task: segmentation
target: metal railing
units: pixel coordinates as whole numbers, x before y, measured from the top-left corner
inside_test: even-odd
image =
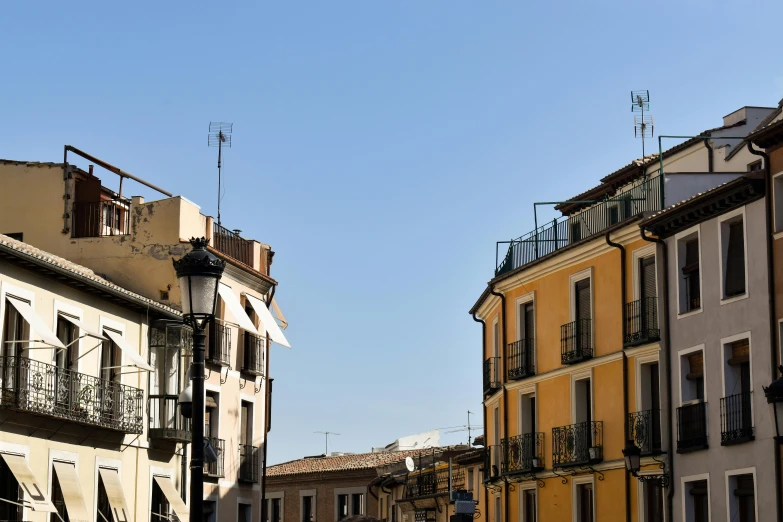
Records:
[[[214,222],[213,227],[212,246],[220,252],[248,266],[253,267],[252,253],[253,251],[251,242],[241,237],[237,231],[232,231]]]
[[[483,362],[483,386],[484,394],[488,394],[501,388],[499,363],[500,359],[499,357],[490,357]]]
[[[217,457],[216,462],[204,462],[204,474],[209,477],[221,478],[225,476],[224,471],[225,444],[225,440],[217,438],[207,437],[215,450]]]
[[[439,495],[448,494],[449,490],[449,469],[440,469],[442,470],[418,472],[414,474],[409,474],[406,479],[404,494],[404,498],[414,498]],[[451,484],[452,490],[465,490],[465,473],[464,469],[455,465],[452,468]]]
[[[644,212],[661,210],[661,195],[660,176],[635,181],[626,191],[575,214],[554,220],[514,240],[498,242],[496,246],[496,277],[528,264],[568,246],[597,235],[616,224]],[[506,245],[507,250],[501,262],[500,251]]]
[[[501,478],[501,468],[502,464],[501,453],[501,445],[489,445],[484,447],[483,456],[483,472],[482,479],[484,483],[489,482]]]
[[[625,304],[624,309],[625,332],[624,341],[624,346],[631,346],[660,340],[660,330],[658,325],[657,306],[657,297],[647,297]]]
[[[561,360],[562,364],[572,364],[589,358],[593,356],[592,343],[592,323],[591,319],[581,319],[561,326]]]
[[[175,395],[154,395],[149,397],[149,411],[150,421],[148,434],[150,439],[160,439],[187,442],[191,442],[192,420],[181,415],[178,406],[178,397]]]
[[[754,429],[752,423],[752,392],[746,392],[729,396],[720,399],[721,423],[721,445],[729,445],[748,441],[754,439]]]
[[[71,421],[81,424],[100,427],[127,433],[138,434],[143,433],[143,391],[133,387],[66,369],[24,357],[0,357],[0,407]]]
[[[544,463],[544,434],[541,432],[520,435],[501,440],[501,445],[503,458],[502,465],[502,474],[528,473],[543,469]]]
[[[508,345],[507,368],[507,376],[509,380],[518,379],[531,376],[535,374],[535,343],[533,338],[529,338],[513,342]]]
[[[630,438],[641,451],[645,455],[661,453],[661,439],[660,410],[656,409],[651,409],[638,412],[632,412],[628,414],[628,426]]]
[[[681,453],[708,448],[707,434],[706,413],[706,403],[702,402],[698,402],[677,408],[677,452]]]
[[[251,445],[239,445],[239,463],[238,480],[245,482],[258,482],[259,471],[258,452],[258,448]]]
[[[245,373],[255,375],[264,375],[265,338],[253,334],[249,332],[243,331],[243,337],[244,353],[243,357],[242,370]]]
[[[596,463],[602,460],[602,421],[593,421],[591,422],[583,422],[566,426],[552,428],[553,467],[563,467]]]
[[[72,208],[72,225],[71,230],[73,238],[116,236],[130,234],[130,201],[122,199],[94,202],[74,202]]]
[[[222,323],[215,319],[209,326],[208,335],[208,341],[206,353],[206,360],[214,364],[222,366],[230,366],[231,329],[228,325]]]

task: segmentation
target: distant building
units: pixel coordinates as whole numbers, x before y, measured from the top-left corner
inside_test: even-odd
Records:
[[[436,429],[420,433],[399,438],[393,442],[383,447],[374,447],[372,452],[397,451],[411,450],[436,447],[440,447],[440,430]]]

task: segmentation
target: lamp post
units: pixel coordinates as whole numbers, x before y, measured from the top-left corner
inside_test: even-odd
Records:
[[[205,399],[204,374],[206,325],[214,318],[219,282],[225,267],[225,262],[207,251],[208,240],[204,238],[194,238],[190,240],[193,250],[179,260],[173,261],[180,289],[183,315],[183,322],[193,328],[193,360],[189,373],[192,377],[191,403],[188,408],[188,388],[181,395],[181,413],[187,417],[192,415],[192,455],[190,467],[191,480],[190,487],[190,522],[203,522],[203,479],[204,457],[204,417]]]
[[[783,443],[783,434],[781,434],[781,430],[783,430],[783,376],[782,376],[771,383],[769,387],[763,387],[767,402],[773,405],[774,416],[775,420],[776,434],[775,440],[779,443]],[[783,374],[783,366],[779,366],[779,371]]]
[[[669,485],[669,476],[665,472],[661,474],[639,475],[641,464],[641,449],[635,445],[634,440],[628,440],[625,447],[622,451],[624,458],[626,470],[629,472],[641,482],[652,482],[656,483],[663,489]],[[665,468],[662,461],[658,461],[661,468]]]

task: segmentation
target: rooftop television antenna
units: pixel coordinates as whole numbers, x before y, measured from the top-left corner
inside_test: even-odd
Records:
[[[468,446],[470,446],[472,441],[471,432],[474,428],[472,426],[470,422],[470,416],[475,414],[469,410],[467,411],[468,417],[468,424],[458,427],[455,429],[446,432],[447,434],[467,431],[468,437]]]
[[[322,434],[326,435],[325,436],[325,455],[328,455],[328,444],[329,436],[332,435],[341,435],[338,433],[326,431],[317,431],[313,433]]]
[[[636,91],[631,91],[632,107],[632,112],[635,113],[634,118],[634,133],[636,138],[641,138],[642,142],[642,157],[645,157],[645,138],[654,136],[654,122],[653,117],[649,114],[650,106],[650,96],[648,90],[640,90]]]
[[[218,225],[221,225],[220,204],[222,198],[221,189],[221,171],[222,147],[231,147],[232,137],[232,131],[233,123],[219,122],[210,122],[209,126],[208,141],[208,147],[218,147],[218,160],[217,164],[218,170],[218,208],[217,213]]]

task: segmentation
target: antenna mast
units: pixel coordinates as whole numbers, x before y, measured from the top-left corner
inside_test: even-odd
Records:
[[[469,410],[467,411],[468,417],[468,423],[467,427],[468,435],[468,446],[472,445],[471,444],[471,432],[470,415],[473,413]]]
[[[329,456],[328,455],[328,444],[329,436],[332,435],[341,435],[338,433],[326,431],[317,431],[313,433],[322,434],[326,435],[325,436],[325,455]]]
[[[233,123],[219,122],[210,122],[209,126],[208,141],[208,147],[218,147],[218,159],[217,163],[218,171],[218,202],[217,215],[218,225],[221,225],[220,205],[222,197],[221,192],[221,171],[222,149],[225,146],[230,148],[232,140],[232,131]]]
[[[649,113],[645,115],[645,111],[649,112],[650,108],[650,96],[648,90],[640,90],[636,91],[631,91],[632,107],[632,112],[640,115],[634,117],[634,133],[636,138],[641,138],[642,142],[642,157],[645,157],[645,137],[654,137],[654,122],[653,118]]]

